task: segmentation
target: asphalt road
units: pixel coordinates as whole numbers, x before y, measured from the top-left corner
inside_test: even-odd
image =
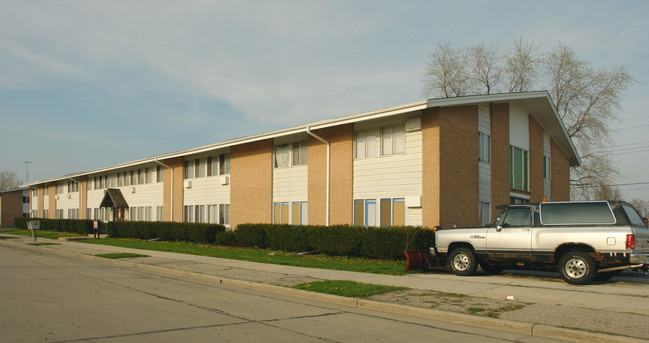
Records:
[[[273,342],[528,342],[558,342],[553,340],[454,324],[347,307],[227,286],[212,282],[172,276],[61,255],[43,250],[10,245],[0,245],[0,342],[176,342],[180,341]]]

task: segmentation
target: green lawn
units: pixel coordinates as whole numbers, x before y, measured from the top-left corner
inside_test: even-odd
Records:
[[[128,239],[105,238],[103,239],[91,239],[83,241],[84,243],[109,245],[147,250],[162,251],[206,256],[274,264],[327,269],[353,271],[393,275],[401,275],[408,274],[405,270],[406,261],[378,260],[373,260],[358,258],[351,258],[323,255],[309,255],[301,256],[296,254],[263,249],[241,248],[226,247],[204,244],[197,244],[185,242],[172,242],[158,241],[150,242],[142,240]]]

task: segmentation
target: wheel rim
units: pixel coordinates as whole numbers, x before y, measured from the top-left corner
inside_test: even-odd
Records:
[[[564,270],[566,274],[571,278],[577,279],[582,277],[586,275],[587,271],[587,265],[584,260],[577,258],[571,258],[565,265]]]
[[[455,270],[462,271],[464,271],[468,269],[470,265],[469,257],[465,254],[457,254],[453,260],[453,265]]]

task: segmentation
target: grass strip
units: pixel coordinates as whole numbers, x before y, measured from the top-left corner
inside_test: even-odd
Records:
[[[293,287],[294,288],[315,292],[357,298],[365,298],[374,295],[407,289],[407,287],[398,287],[365,283],[343,280],[330,280],[326,281],[320,281],[300,284]]]
[[[336,270],[340,270],[392,275],[404,275],[408,273],[405,269],[406,262],[402,261],[353,258],[323,255],[299,255],[292,253],[262,249],[228,247],[205,244],[198,244],[186,242],[175,242],[155,241],[151,242],[143,240],[129,239],[105,238],[103,239],[90,239],[82,242],[89,244],[99,244],[147,250],[180,253],[256,262],[283,265]]]
[[[133,253],[109,253],[105,254],[95,254],[94,256],[110,259],[128,258],[137,257],[151,257],[148,255],[139,254]]]

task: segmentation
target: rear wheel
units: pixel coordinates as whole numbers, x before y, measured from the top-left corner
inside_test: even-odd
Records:
[[[597,269],[594,260],[586,252],[580,251],[570,251],[562,256],[559,260],[558,267],[558,271],[562,279],[567,283],[581,285],[586,284],[592,281],[597,273]]]
[[[449,263],[451,271],[456,275],[461,276],[465,276],[472,275],[478,267],[477,259],[474,253],[471,249],[463,247],[459,247],[461,248],[454,249],[449,256]]]

